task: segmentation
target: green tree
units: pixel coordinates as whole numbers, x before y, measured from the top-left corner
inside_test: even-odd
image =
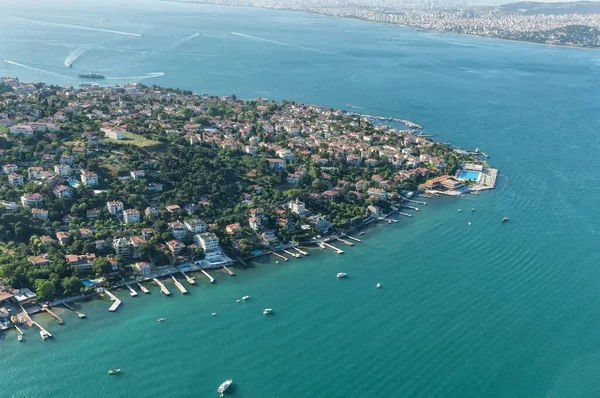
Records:
[[[36,279],[35,282],[35,289],[36,293],[41,300],[50,300],[54,297],[55,293],[55,286],[51,281],[43,279]]]
[[[100,275],[105,276],[112,272],[113,272],[112,264],[105,258],[103,257],[97,257],[93,262],[92,268],[95,273]]]

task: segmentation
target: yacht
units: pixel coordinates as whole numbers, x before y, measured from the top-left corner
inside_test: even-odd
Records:
[[[341,272],[337,274],[337,278],[344,278],[348,275],[346,273],[342,272]]]
[[[220,385],[217,391],[222,397],[223,395],[223,393],[230,387],[233,382],[232,379],[228,379],[230,380],[227,380]]]
[[[242,300],[244,300],[244,301],[249,299],[251,297],[249,296],[244,296],[243,295]]]
[[[472,212],[475,212],[475,208],[472,208]]]
[[[112,369],[108,370],[108,374],[111,375],[119,373],[122,370],[118,368],[115,369]]]
[[[268,308],[264,310],[263,313],[265,315],[271,314],[273,310],[270,308]]]

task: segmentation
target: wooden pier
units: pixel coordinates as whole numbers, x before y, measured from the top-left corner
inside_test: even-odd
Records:
[[[419,209],[418,208],[413,206],[407,205],[402,205],[403,208],[405,208],[417,211],[418,213]]]
[[[324,244],[321,242],[317,242],[316,244],[323,249],[324,249],[326,248]]]
[[[329,248],[335,251],[339,254],[343,254],[344,252],[344,251],[332,245],[325,242],[323,242],[323,244],[324,246]]]
[[[282,249],[282,251],[291,256],[295,258],[300,258],[300,255],[296,253],[293,253],[285,249]]]
[[[145,294],[146,294],[150,293],[148,289],[140,283],[138,282],[137,284],[141,291]]]
[[[15,324],[14,326],[17,331],[22,335],[24,335],[24,332],[18,327],[19,326]]]
[[[105,293],[114,301],[110,308],[109,307],[109,312],[115,312],[118,308],[120,306],[121,302],[114,294],[107,290],[105,290]]]
[[[231,276],[235,276],[235,274],[232,270],[225,266],[223,266],[223,269]]]
[[[349,246],[354,246],[354,243],[347,240],[343,239],[339,237],[335,237],[336,240],[340,242]]]
[[[32,320],[31,319],[31,324],[39,328],[41,333],[43,333],[42,332],[46,334],[48,338],[52,338],[53,336],[49,331],[44,328],[38,323]]]
[[[76,310],[68,304],[67,303],[63,303],[64,306],[68,309],[77,314],[77,316],[81,319],[85,318],[86,316],[85,314]]]
[[[412,215],[407,213],[399,212],[397,214],[408,217],[412,217]]]
[[[170,292],[162,282],[156,278],[153,278],[153,280],[160,288],[161,292],[167,296],[171,295],[170,294]]]
[[[403,197],[405,200],[406,201],[412,203],[423,205],[426,205],[427,203],[423,201],[421,201],[410,199]]]
[[[363,242],[359,239],[348,235],[345,235],[345,237],[352,240],[361,243],[359,242]]]
[[[273,252],[272,254],[284,260],[284,261],[288,261],[288,257],[287,259],[285,256],[278,254],[280,253]]]
[[[171,277],[175,285],[180,291],[183,294],[187,294],[188,292],[186,288],[172,275],[171,276]]]
[[[185,278],[187,282],[191,285],[195,285],[196,283],[196,281],[191,277],[187,275],[184,271],[180,271],[181,273]]]
[[[56,319],[59,325],[65,324],[64,323],[61,317],[60,317],[55,313],[47,306],[43,305],[45,306],[42,306],[42,310],[46,312]]]
[[[214,283],[215,281],[213,277],[206,271],[205,270],[201,270],[202,273],[209,279],[210,283]]]
[[[126,286],[130,291],[130,295],[131,297],[135,297],[139,294],[128,284],[126,284]]]
[[[301,254],[305,256],[309,255],[307,254],[309,253],[302,250],[297,247],[295,247],[293,248]]]

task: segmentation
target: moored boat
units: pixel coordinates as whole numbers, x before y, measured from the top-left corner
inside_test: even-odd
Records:
[[[22,334],[21,336],[19,333],[18,338],[18,342],[22,342],[23,340]]]
[[[233,382],[232,379],[228,379],[230,380],[227,380],[220,385],[217,391],[222,396],[223,393],[230,387]]]

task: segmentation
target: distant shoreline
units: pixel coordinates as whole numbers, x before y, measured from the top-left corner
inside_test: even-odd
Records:
[[[530,44],[541,46],[596,51],[600,50],[600,48],[585,47],[574,45],[556,44],[544,43],[522,40],[504,38],[464,33],[452,32],[429,29],[416,26],[406,25],[396,23],[370,20],[370,19],[353,16],[336,15],[317,12],[316,11],[288,8],[258,7],[260,6],[246,5],[220,4],[213,2],[196,1],[170,0],[159,0],[165,2],[201,5],[209,5],[238,8],[249,8],[279,11],[297,12],[328,17],[355,20],[371,23],[406,28],[427,33],[435,33],[478,38],[497,40],[508,42]]]

